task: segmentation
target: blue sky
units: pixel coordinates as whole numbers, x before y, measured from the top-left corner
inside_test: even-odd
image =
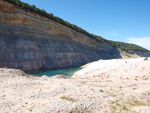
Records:
[[[126,42],[138,44],[139,45],[150,50],[150,0],[22,0],[20,1],[25,2],[31,5],[33,5],[33,4],[37,7],[44,10],[49,13],[53,13],[54,15],[59,17],[63,19],[84,29],[87,31],[96,35],[102,36],[104,38],[109,40]]]

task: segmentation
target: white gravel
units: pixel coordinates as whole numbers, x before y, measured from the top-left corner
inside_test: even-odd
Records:
[[[112,66],[108,66],[107,69],[102,66],[103,70],[99,68],[92,70],[85,74],[81,75],[78,77],[70,77],[72,78],[62,76],[52,77],[48,77],[44,76],[40,78],[26,75],[26,74],[19,70],[7,69],[0,69],[0,113],[31,113],[29,112],[36,113],[68,113],[72,112],[95,113],[118,113],[122,112],[127,113],[149,113],[150,109],[150,60],[144,61],[142,60],[137,62],[128,62],[114,67]]]

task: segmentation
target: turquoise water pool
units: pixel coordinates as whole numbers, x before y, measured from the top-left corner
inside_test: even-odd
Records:
[[[72,76],[75,72],[81,70],[79,69],[83,69],[79,67],[77,68],[72,68],[66,69],[52,70],[33,70],[29,72],[25,72],[28,74],[40,77],[44,75],[48,76],[61,75],[59,74],[63,75]]]

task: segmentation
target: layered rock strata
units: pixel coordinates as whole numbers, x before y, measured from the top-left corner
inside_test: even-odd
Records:
[[[0,67],[18,68],[21,69],[26,70],[46,68],[46,69],[61,68],[74,67],[90,62],[101,59],[122,58],[118,50],[119,49],[114,48],[110,45],[105,43],[101,43],[85,35],[79,33],[73,30],[55,22],[44,17],[20,8],[4,1],[0,1]]]

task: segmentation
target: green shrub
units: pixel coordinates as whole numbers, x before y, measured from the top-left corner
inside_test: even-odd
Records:
[[[128,110],[126,106],[123,106],[122,110],[123,109],[124,110]]]
[[[148,60],[148,57],[146,57],[145,56],[144,61]]]
[[[101,88],[100,91],[100,92],[104,92]]]

